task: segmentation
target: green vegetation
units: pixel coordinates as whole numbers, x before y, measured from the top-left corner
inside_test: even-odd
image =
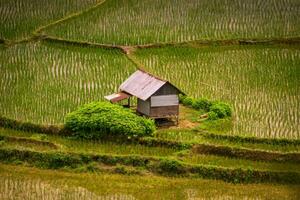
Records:
[[[138,166],[142,167],[147,171],[164,175],[168,175],[199,176],[209,178],[220,179],[231,182],[265,182],[296,183],[298,174],[299,164],[299,159],[290,160],[295,156],[300,155],[291,155],[273,152],[277,155],[271,155],[272,153],[229,147],[220,147],[212,145],[206,147],[201,144],[192,148],[193,154],[188,154],[187,150],[181,151],[178,149],[165,146],[166,143],[153,143],[153,146],[148,146],[148,142],[139,144],[133,143],[128,144],[109,141],[101,141],[77,140],[64,137],[47,135],[43,140],[39,140],[43,135],[40,136],[35,133],[31,133],[19,131],[12,131],[8,129],[4,129],[0,132],[4,141],[1,145],[1,162],[19,164],[24,163],[31,166],[46,168],[65,168],[82,171],[82,169],[95,171],[102,170],[104,165],[112,165],[117,167],[116,171],[124,173],[139,173],[136,169],[128,171],[115,165]],[[200,153],[206,155],[198,155]],[[254,161],[258,159],[262,161]]]
[[[217,103],[213,103],[211,107],[209,107],[209,109],[210,113],[214,113],[216,114],[218,118],[222,118],[229,117],[232,115],[232,111],[231,107],[227,104],[223,102],[215,102]]]
[[[185,157],[181,158],[182,161],[185,162],[196,164],[201,164],[213,166],[219,166],[231,168],[240,168],[254,170],[252,169],[266,170],[273,169],[271,170],[278,171],[293,171],[300,172],[299,164],[283,163],[270,162],[256,161],[252,161],[244,159],[237,159],[219,156],[212,155],[196,154],[190,154]]]
[[[299,199],[300,170],[299,99],[300,56],[299,41],[300,28],[298,18],[300,5],[297,0],[268,0],[264,1],[220,0],[142,0],[79,0],[41,0],[0,0],[0,199],[131,199]],[[129,109],[103,102],[104,96],[117,91],[120,84],[138,67],[172,82],[189,97],[180,96],[180,111],[178,127],[160,128],[156,131],[153,121],[137,116]],[[255,183],[276,183],[277,185],[251,184]],[[135,105],[135,97],[130,104]],[[225,181],[206,180],[201,178]]]
[[[182,129],[174,130],[170,130],[160,130],[155,133],[155,138],[164,140],[181,142],[202,143],[206,143],[210,144],[228,146],[232,147],[243,148],[263,150],[269,151],[286,152],[300,152],[300,143],[297,144],[292,141],[291,143],[283,141],[281,143],[277,141],[268,141],[270,142],[258,140],[255,138],[252,140],[245,138],[243,141],[243,138],[238,138],[233,136],[227,136],[223,137],[222,135],[216,134],[212,134],[205,132],[194,131]]]
[[[7,0],[0,0],[0,38],[3,39],[17,40],[24,39],[31,36],[32,32],[39,27],[61,18],[72,13],[88,8],[94,4],[101,1],[97,0],[83,0],[85,1],[77,0],[37,0],[13,0],[15,1]]]
[[[208,116],[209,119],[214,118],[214,120],[208,120],[202,121],[200,125],[199,124],[199,129],[219,134],[226,134],[230,135],[231,132],[233,127],[233,122],[232,118],[217,119],[219,118],[215,112],[210,112],[209,111]]]
[[[172,199],[176,200],[196,198],[224,200],[229,198],[234,199],[248,198],[249,199],[257,198],[262,199],[298,199],[299,186],[287,185],[255,184],[231,184],[220,181],[211,180],[180,178],[175,178],[155,176],[123,175],[118,174],[96,173],[73,173],[55,170],[42,170],[34,168],[6,165],[0,164],[0,171],[0,187],[1,194],[4,199],[13,194],[18,198],[37,200],[42,198],[55,199],[59,198],[76,200],[87,199],[136,199]],[[269,195],[269,191],[272,191],[272,195]]]
[[[52,144],[51,146],[38,143],[30,141],[21,140],[17,141],[17,140],[5,142],[2,146],[4,147],[17,148],[29,150],[39,151],[50,150],[55,151],[66,152],[87,153],[102,154],[125,155],[134,155],[157,156],[166,156],[171,155],[176,152],[176,149],[160,146],[148,147],[148,146],[132,143],[127,144],[121,140],[119,144],[118,141],[92,140],[94,141],[87,140],[83,140],[73,139],[66,137],[47,135],[47,141]],[[34,133],[19,131],[15,131],[8,129],[0,129],[0,135],[7,136],[12,136],[20,138],[28,138],[34,140],[37,134],[33,132]],[[59,148],[53,148],[53,146],[57,147]]]
[[[141,1],[137,0],[126,0],[122,1],[114,0],[108,0],[96,9],[79,17],[69,20],[45,30],[44,33],[70,40],[87,41],[101,43],[127,45],[143,44],[165,42],[178,42],[207,39],[208,40],[251,38],[262,38],[295,37],[299,36],[300,31],[300,27],[297,20],[299,11],[299,2],[296,0],[280,0],[274,1],[268,0],[263,3],[256,0],[246,1],[236,0],[232,1],[210,0],[200,1],[196,0],[192,0],[187,3],[185,0],[145,0]]]
[[[21,44],[6,48],[0,49],[0,83],[1,81],[0,93],[5,95],[0,95],[0,115],[14,119],[44,124],[54,124],[63,123],[65,115],[79,106],[89,102],[95,101],[104,100],[104,96],[116,91],[124,79],[134,72],[135,66],[127,60],[120,50],[67,45],[44,42],[39,42],[35,43]]]
[[[299,184],[300,177],[300,173],[288,170],[282,171],[275,171],[272,164],[267,170],[235,168],[229,168],[220,166],[212,166],[204,164],[196,165],[181,162],[176,160],[164,158],[162,159],[158,159],[153,157],[135,156],[130,155],[126,156],[105,155],[97,154],[83,154],[54,152],[42,152],[19,149],[6,148],[2,147],[0,149],[0,161],[7,163],[24,164],[37,167],[53,169],[64,168],[72,170],[78,168],[87,167],[89,170],[91,166],[96,171],[101,170],[101,166],[97,167],[97,163],[110,166],[119,164],[136,167],[142,167],[153,173],[176,176],[180,175],[184,176],[201,177],[213,179],[220,179],[227,182],[242,183],[273,182],[291,184]]]
[[[215,100],[221,100],[230,103],[233,107],[234,111],[233,116],[233,128],[226,133],[237,135],[249,135],[258,137],[279,138],[299,138],[299,125],[298,121],[300,120],[298,86],[300,70],[299,69],[300,54],[299,47],[295,45],[267,46],[254,45],[250,46],[203,46],[195,45],[193,46],[166,47],[158,48],[138,49],[135,53],[135,59],[142,63],[147,70],[167,80],[170,80],[189,95],[198,98],[205,97]]]
[[[198,98],[200,99],[195,99],[192,104],[192,107],[199,110],[201,109],[207,112],[209,111],[211,106],[212,106],[212,102],[210,101],[206,98]]]
[[[134,137],[151,136],[156,129],[155,124],[153,120],[142,117],[136,115],[132,110],[121,107],[123,106],[113,104],[108,102],[91,102],[93,103],[86,104],[82,106],[76,110],[66,115],[66,128],[67,128],[73,131],[73,136],[80,138],[93,139],[98,139],[108,135],[118,137],[116,136]]]
[[[232,116],[232,109],[230,105],[224,102],[218,101],[211,101],[206,98],[199,98],[195,99],[191,97],[187,96],[180,96],[180,100],[183,104],[183,105],[192,107],[193,108],[202,112],[207,113],[208,117],[206,117],[210,120],[214,120],[221,119]]]

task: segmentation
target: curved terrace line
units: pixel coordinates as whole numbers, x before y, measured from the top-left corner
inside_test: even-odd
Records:
[[[56,37],[45,35],[42,31],[52,26],[62,23],[90,12],[96,9],[108,1],[106,0],[102,0],[102,1],[84,10],[69,14],[64,17],[39,27],[32,32],[32,35],[33,36],[18,40],[11,40],[0,38],[0,44],[3,44],[7,46],[39,40],[48,39],[64,41],[67,45],[69,42],[74,43],[79,43],[83,44],[84,43],[90,45],[101,47],[112,48],[118,48],[122,50],[126,54],[133,48],[157,48],[167,46],[171,46],[192,44],[203,45],[203,46],[210,45],[230,46],[231,45],[254,45],[265,44],[269,45],[280,44],[296,45],[300,45],[300,37],[291,37],[269,38],[260,39],[258,38],[245,38],[235,39],[213,40],[204,40],[200,39],[194,40],[190,40],[179,42],[165,42],[151,43],[140,45],[127,45],[129,46],[96,43],[87,41],[74,41]]]

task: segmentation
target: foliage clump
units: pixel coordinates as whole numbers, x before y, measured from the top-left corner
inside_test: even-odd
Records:
[[[211,120],[217,120],[218,118],[218,114],[216,112],[212,111],[211,111],[209,112],[208,113],[208,119]]]
[[[199,98],[195,99],[191,97],[182,95],[178,97],[180,98],[179,99],[182,104],[186,106],[189,106],[197,110],[200,110],[206,112],[209,120],[215,120],[224,118],[229,117],[231,117],[232,113],[232,107],[227,103],[220,101],[213,101],[209,100],[206,98]]]
[[[210,109],[211,112],[215,112],[217,114],[218,118],[223,118],[228,116],[230,117],[232,113],[231,107],[226,103],[222,102],[217,102],[211,105]]]
[[[169,173],[180,174],[185,172],[184,166],[179,162],[175,160],[163,159],[161,159],[159,163],[159,169],[163,172]]]
[[[110,102],[94,102],[87,104],[70,113],[66,117],[65,124],[66,128],[71,130],[76,137],[91,139],[92,138],[101,138],[104,136],[123,136],[132,137],[151,136],[156,129],[155,124],[153,120],[138,116],[129,109],[124,108],[121,106],[109,103]]]
[[[187,106],[191,106],[193,104],[194,100],[194,99],[190,97],[187,97],[182,100],[183,105]]]
[[[195,99],[193,102],[192,107],[195,109],[199,110],[201,109],[208,112],[210,109],[211,104],[212,106],[212,102],[205,98],[201,98],[199,99]]]

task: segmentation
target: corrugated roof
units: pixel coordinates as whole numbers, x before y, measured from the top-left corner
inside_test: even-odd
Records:
[[[113,103],[120,101],[124,99],[126,99],[130,97],[132,95],[122,92],[118,92],[120,93],[116,93],[103,97],[106,99],[112,102]]]
[[[140,70],[139,70],[135,72],[126,80],[126,81],[122,83],[119,89],[139,98],[145,101],[146,100],[167,82],[168,81],[163,80],[148,73]]]

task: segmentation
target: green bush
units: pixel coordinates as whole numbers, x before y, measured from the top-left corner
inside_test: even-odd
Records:
[[[182,103],[183,101],[187,96],[182,94],[179,94],[179,102]]]
[[[188,106],[192,106],[194,101],[195,100],[191,97],[185,97],[182,101],[183,105]]]
[[[226,115],[226,110],[221,106],[217,104],[216,104],[212,106],[211,106],[210,110],[211,110],[210,112],[216,113],[218,118],[224,118]]]
[[[163,171],[161,172],[169,173],[180,174],[185,172],[185,169],[183,165],[179,162],[175,160],[163,159],[161,159],[159,163],[159,169]]]
[[[152,135],[156,128],[153,120],[147,119],[143,117],[138,116],[129,109],[124,108],[121,106],[107,102],[93,102],[83,106],[79,108],[75,111],[70,113],[66,116],[66,120],[65,127],[73,131],[73,135],[77,137],[88,138],[86,139],[95,138],[100,138],[107,135],[126,136],[131,136],[135,137],[148,136]]]
[[[231,108],[227,103],[221,102],[216,102],[210,107],[210,111],[211,111],[215,112],[218,116],[218,118],[223,118],[229,116],[231,116],[232,112]]]
[[[226,116],[231,116],[232,114],[232,109],[230,105],[224,102],[218,102],[218,105],[222,106],[225,110],[226,114]]]
[[[67,154],[60,153],[58,152],[59,153],[44,154],[40,155],[43,157],[40,160],[38,165],[39,165],[42,167],[56,169],[61,168],[65,166],[71,167],[73,168],[80,164],[81,164],[82,161],[78,158],[75,156],[70,156]],[[48,161],[45,161],[46,160]],[[43,161],[45,162],[42,162]]]
[[[201,99],[195,99],[192,105],[193,108],[199,110],[201,109],[208,112],[210,108],[210,107],[212,104],[208,99],[204,98],[199,98]]]
[[[217,113],[213,112],[215,111],[211,111],[209,112],[208,113],[208,120],[214,120],[218,119],[218,117]]]
[[[190,106],[193,108],[197,110],[208,112],[208,119],[211,120],[216,120],[220,118],[230,117],[232,114],[232,109],[230,105],[224,102],[218,101],[214,101],[216,102],[211,101],[206,98],[203,98],[195,99],[191,97],[187,96],[180,95],[179,98],[180,102],[185,106]]]

